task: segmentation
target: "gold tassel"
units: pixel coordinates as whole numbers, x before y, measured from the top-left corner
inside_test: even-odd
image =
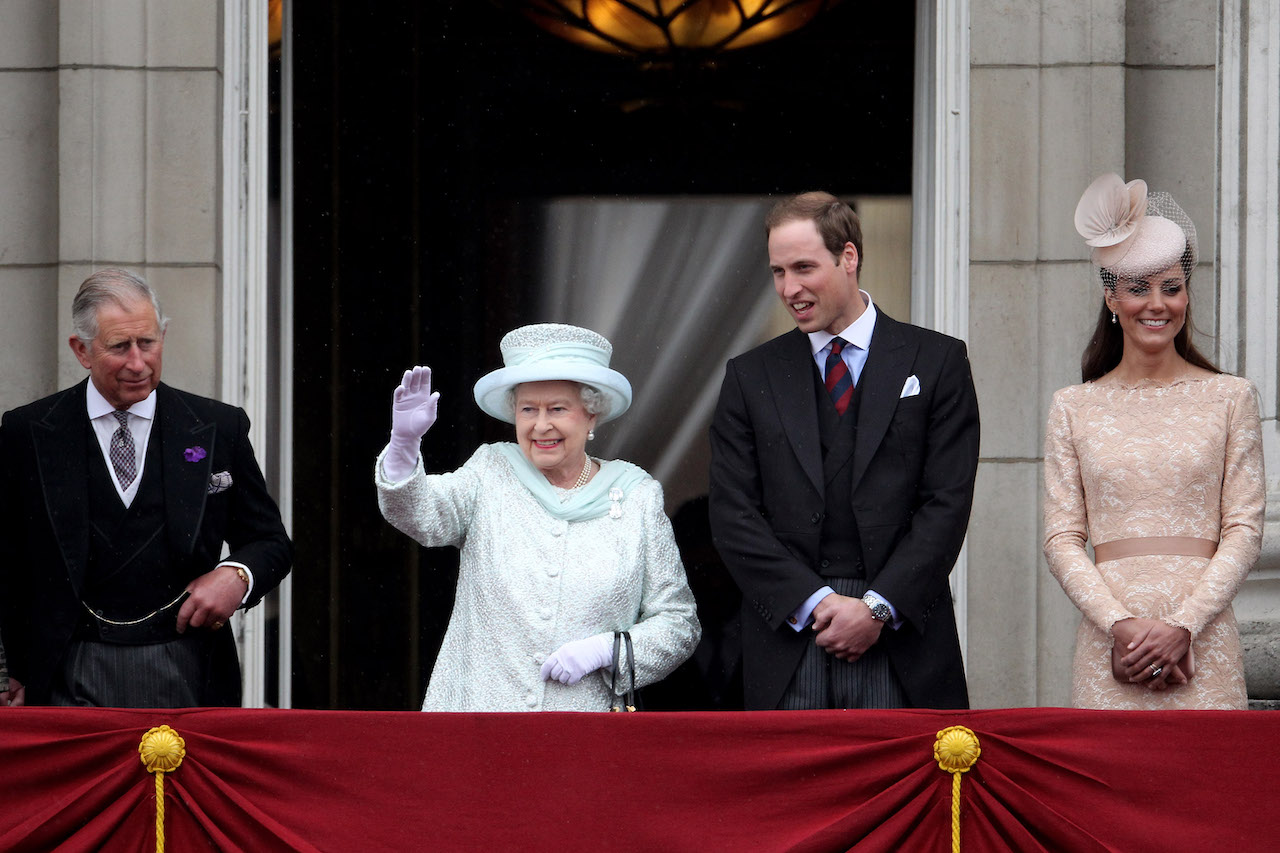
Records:
[[[155,774],[156,800],[156,853],[164,853],[165,846],[164,831],[164,798],[163,783],[164,773],[176,770],[181,764],[185,756],[185,743],[178,733],[166,725],[151,728],[144,736],[139,746],[140,758],[147,771]]]
[[[952,773],[952,853],[960,853],[960,803],[962,774],[968,771],[977,761],[981,752],[978,739],[972,731],[962,726],[953,726],[938,732],[934,747],[934,756],[942,772]]]

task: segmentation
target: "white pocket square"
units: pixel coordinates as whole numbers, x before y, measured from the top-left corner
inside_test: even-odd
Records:
[[[217,494],[230,488],[234,482],[230,472],[222,471],[211,475],[207,490],[207,494]]]
[[[918,395],[920,392],[920,384],[917,376],[913,374],[907,378],[900,394],[900,399]]]

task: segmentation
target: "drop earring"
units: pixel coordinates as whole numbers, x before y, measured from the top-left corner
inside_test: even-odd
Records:
[[[594,440],[595,436],[594,432],[593,430],[589,430],[587,437],[587,441]]]
[[[1118,322],[1116,313],[1113,310],[1112,315],[1112,321],[1111,319],[1112,324],[1116,324]]]

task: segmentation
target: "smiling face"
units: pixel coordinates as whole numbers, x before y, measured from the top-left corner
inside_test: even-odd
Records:
[[[543,473],[552,484],[565,488],[573,487],[584,467],[587,436],[594,426],[597,416],[588,413],[581,400],[579,384],[569,381],[556,380],[521,383],[515,393],[515,424],[517,441],[526,458]]]
[[[1133,347],[1146,354],[1156,355],[1174,347],[1174,340],[1185,324],[1189,297],[1183,269],[1179,261],[1161,272],[1139,279],[1118,278],[1113,289],[1108,289],[1106,300],[1108,307],[1115,313],[1122,330],[1126,349]]]
[[[825,330],[834,335],[844,330],[860,316],[866,307],[859,292],[857,276],[858,253],[852,243],[846,243],[839,255],[834,256],[826,247],[814,221],[805,219],[785,222],[773,228],[768,239],[769,260],[776,291],[799,329],[806,333]]]
[[[106,302],[98,311],[98,333],[88,344],[75,335],[70,338],[70,345],[78,361],[89,370],[93,384],[108,402],[117,409],[124,409],[146,398],[160,381],[162,361],[163,337],[153,305],[148,301],[137,299],[121,304]]]

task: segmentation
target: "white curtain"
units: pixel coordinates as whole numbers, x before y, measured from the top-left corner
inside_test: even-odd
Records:
[[[571,323],[595,330],[614,343],[613,364],[633,385],[634,401],[626,416],[599,429],[591,453],[604,458],[623,458],[642,466],[667,487],[696,443],[705,441],[727,359],[757,344],[776,299],[769,274],[763,221],[768,201],[700,198],[657,200],[601,199],[555,199],[547,205],[540,313],[542,321]],[[705,485],[706,470],[684,473]]]

